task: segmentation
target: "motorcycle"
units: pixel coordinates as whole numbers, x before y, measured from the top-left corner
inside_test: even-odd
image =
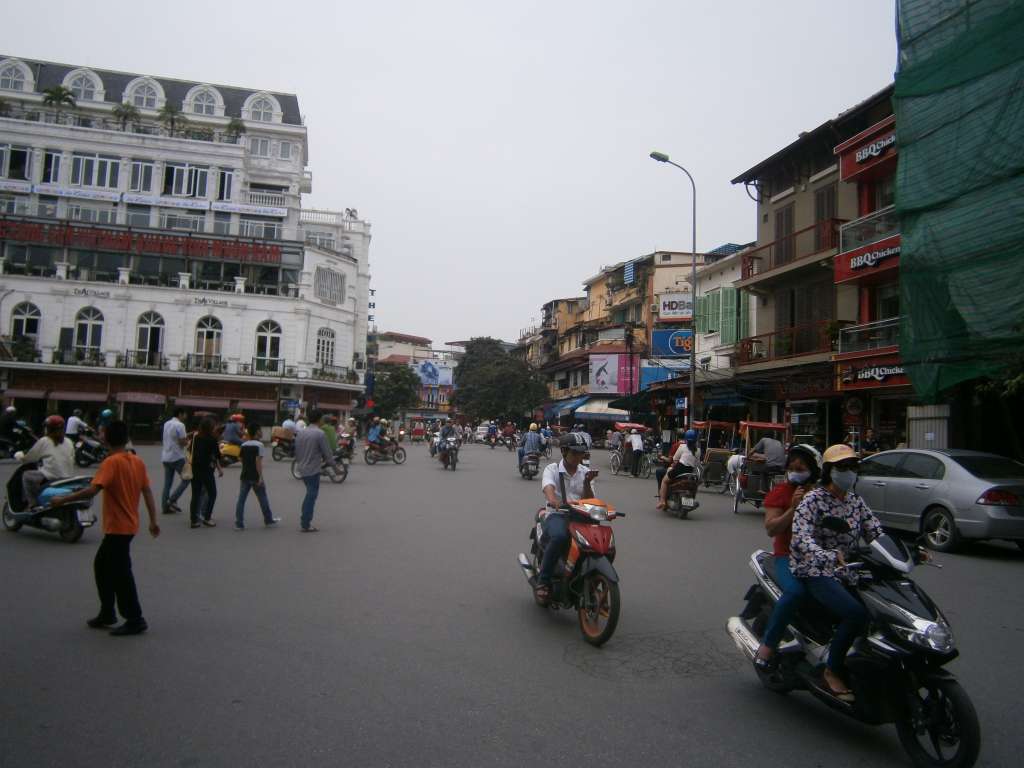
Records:
[[[576,610],[583,639],[591,645],[600,646],[610,639],[616,628],[621,608],[619,578],[613,566],[616,553],[613,532],[608,523],[614,519],[626,516],[598,498],[575,501],[562,508],[563,513],[569,515],[570,542],[568,552],[556,564],[548,608]],[[532,589],[536,587],[545,547],[542,524],[545,512],[543,508],[538,511],[529,537],[531,541],[530,557],[520,552],[518,563]]]
[[[934,601],[908,577],[916,564],[932,562],[923,548],[911,548],[886,534],[859,549],[859,561],[844,566],[860,575],[855,593],[869,613],[870,634],[857,640],[847,658],[848,683],[856,698],[851,704],[835,696],[820,677],[834,623],[823,607],[811,600],[805,601],[783,639],[770,670],[755,669],[764,687],[778,693],[804,689],[837,711],[872,726],[894,723],[902,746],[917,767],[969,768],[975,764],[980,748],[980,729],[973,703],[954,676],[943,667],[958,656],[950,626]],[[727,629],[735,644],[750,661],[754,659],[773,607],[783,592],[774,579],[774,556],[758,549],[749,560],[757,582],[746,592],[744,612],[728,620]],[[840,533],[850,529],[844,520],[827,516],[822,524]]]
[[[454,471],[458,462],[459,442],[456,437],[448,437],[439,448],[441,461],[444,469],[450,469]]]
[[[240,461],[241,451],[242,446],[222,441],[218,444],[219,450],[219,463],[222,468],[228,467]]]
[[[539,454],[534,452],[524,454],[522,463],[519,466],[519,472],[524,479],[531,480],[539,473]]]
[[[324,462],[321,467],[321,477],[326,477],[333,483],[339,484],[345,481],[348,475],[348,461],[341,454],[340,450],[334,454],[335,461],[337,466],[337,471],[328,463]],[[290,470],[294,479],[303,479],[297,470],[297,461],[293,459],[291,463]]]
[[[681,519],[686,518],[690,511],[696,510],[700,505],[697,499],[697,492],[700,481],[700,475],[698,471],[694,470],[670,480],[666,499],[667,507],[665,511]]]
[[[13,457],[16,452],[28,452],[37,442],[38,438],[23,420],[18,420],[12,428],[10,435],[0,436],[0,459]]]
[[[31,507],[23,493],[22,476],[25,472],[36,468],[35,464],[30,463],[19,466],[7,483],[7,495],[2,508],[2,521],[5,528],[12,533],[26,526],[57,533],[64,542],[75,543],[82,537],[85,528],[93,526],[98,519],[92,509],[92,498],[51,509],[46,506],[56,497],[76,492],[90,485],[91,477],[74,477],[48,483],[40,493],[39,506]]]
[[[272,440],[272,456],[275,461],[282,461],[288,458],[294,458],[294,439],[276,438]]]
[[[368,444],[364,450],[364,461],[369,465],[375,464],[379,461],[392,461],[398,465],[403,464],[406,459],[406,454],[405,449],[390,441],[387,445],[381,448],[373,444]]]
[[[355,442],[355,435],[347,433],[342,433],[338,441],[338,450],[336,454],[336,458],[342,458],[346,460],[346,463],[350,463],[354,456]]]
[[[518,438],[514,435],[508,435],[502,438],[502,440],[508,451],[513,451],[517,448],[518,442]]]
[[[108,449],[95,437],[93,431],[89,430],[79,433],[75,442],[74,460],[76,465],[82,468],[87,468],[93,464],[102,462],[109,453]]]
[[[496,435],[488,435],[485,440],[485,441],[493,451],[499,442],[502,439]]]

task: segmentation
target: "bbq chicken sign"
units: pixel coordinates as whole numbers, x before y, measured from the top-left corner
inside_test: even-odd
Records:
[[[840,283],[856,279],[866,275],[878,273],[886,270],[898,268],[901,245],[900,235],[897,234],[879,241],[847,251],[836,256],[834,263],[834,282]]]

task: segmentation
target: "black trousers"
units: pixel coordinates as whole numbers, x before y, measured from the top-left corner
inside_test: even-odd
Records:
[[[216,484],[213,473],[207,474],[194,474],[191,483],[190,517],[192,523],[199,522],[201,512],[200,507],[202,502],[205,502],[205,512],[202,512],[202,517],[208,521],[211,517],[217,494]]]
[[[130,534],[106,534],[102,540],[94,560],[94,574],[101,606],[99,615],[110,618],[116,618],[115,604],[125,621],[135,621],[143,618],[131,565],[130,544],[134,536]]]
[[[632,450],[632,462],[631,473],[634,477],[638,476],[642,459],[644,452],[643,450]]]

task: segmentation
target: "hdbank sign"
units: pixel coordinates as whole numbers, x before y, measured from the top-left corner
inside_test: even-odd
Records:
[[[688,291],[662,294],[658,298],[658,310],[659,320],[691,321],[693,314],[692,294]]]
[[[687,357],[691,354],[693,339],[693,333],[691,329],[657,329],[652,332],[651,357]]]
[[[421,382],[424,386],[451,386],[453,382],[453,375],[452,368],[446,361],[434,360],[425,360],[412,363],[410,363],[410,367],[419,375]]]

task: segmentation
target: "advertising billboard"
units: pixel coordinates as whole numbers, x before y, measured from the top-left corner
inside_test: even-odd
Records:
[[[629,393],[631,386],[633,391],[638,391],[640,387],[640,361],[638,356],[634,356],[632,376],[630,376],[629,361],[630,355],[608,354],[591,354],[590,359],[590,373],[589,388],[591,394],[616,394]]]
[[[669,329],[657,329],[652,332],[651,357],[688,357],[691,353],[693,341],[693,333],[691,329],[673,328]]]
[[[448,361],[432,359],[418,361],[408,364],[420,378],[422,385],[427,386],[453,386],[453,368]]]
[[[691,321],[693,316],[693,306],[692,293],[687,289],[670,293],[660,294],[658,298],[658,321]]]

